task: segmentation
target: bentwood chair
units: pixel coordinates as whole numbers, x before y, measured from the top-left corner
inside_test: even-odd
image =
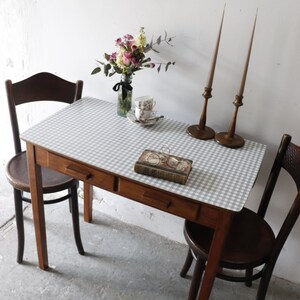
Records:
[[[15,150],[15,154],[6,165],[6,176],[13,188],[14,192],[15,211],[18,239],[18,244],[17,263],[23,262],[24,244],[24,231],[23,208],[22,201],[31,203],[30,194],[30,189],[27,168],[26,151],[23,151],[19,135],[19,126],[18,121],[17,106],[32,102],[37,102],[46,101],[55,101],[67,103],[69,104],[81,98],[83,85],[82,80],[75,83],[67,81],[55,75],[46,72],[40,73],[21,81],[14,83],[10,80],[5,81],[11,123]],[[78,185],[78,181],[70,177],[46,168],[42,168],[43,190],[43,194],[51,194],[51,196],[44,200],[44,204],[52,204],[69,199],[70,211],[72,215],[73,229],[76,245],[79,253],[83,256],[84,252],[81,240],[79,224],[78,201],[77,191]],[[52,194],[58,192],[66,191],[63,193]]]
[[[257,299],[261,300],[265,298],[274,267],[282,248],[296,221],[300,212],[300,147],[292,143],[290,135],[284,135],[280,145],[260,203],[259,208],[257,213],[245,208],[239,213],[234,216],[230,231],[223,250],[219,265],[220,272],[215,276],[225,280],[237,282],[245,282],[247,286],[251,286],[252,281],[261,278],[257,294]],[[196,299],[207,259],[208,253],[212,239],[213,233],[212,229],[203,226],[186,220],[184,227],[184,234],[189,247],[185,263],[181,271],[180,276],[185,277],[194,259],[196,264],[193,272],[189,295],[189,300]],[[288,213],[276,237],[270,226],[264,218],[281,169],[285,169],[296,184],[297,192],[296,196]],[[253,272],[253,269],[262,265],[262,270]],[[288,205],[288,199],[281,200]],[[224,274],[230,270],[233,274]]]

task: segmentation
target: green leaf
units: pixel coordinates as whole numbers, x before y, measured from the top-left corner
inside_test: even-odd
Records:
[[[150,56],[149,58],[144,59],[142,62],[142,64],[147,63],[145,62],[150,62],[151,60]]]
[[[123,73],[122,72],[122,69],[116,66],[114,66],[114,71],[119,74]]]
[[[153,48],[152,47],[152,51],[156,52],[157,53],[161,53],[159,51]]]
[[[110,69],[111,69],[111,65],[110,64],[106,64],[105,66],[104,64],[104,73],[107,77]]]
[[[91,75],[93,75],[98,73],[102,70],[101,69],[100,67],[96,67],[91,73]]]
[[[144,52],[146,53],[151,50],[151,47],[148,43],[144,48]]]
[[[157,70],[159,74],[161,68],[161,64],[159,64],[159,68],[158,66]]]
[[[156,41],[157,44],[159,45],[161,42],[161,36],[159,36]]]
[[[109,60],[110,56],[109,54],[105,53],[104,56],[106,60]]]
[[[165,67],[165,73],[168,69],[168,68],[171,64],[171,62],[168,62]]]

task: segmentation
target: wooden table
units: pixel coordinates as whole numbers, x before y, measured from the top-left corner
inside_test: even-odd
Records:
[[[85,184],[85,197],[84,208],[86,221],[91,221],[92,215],[91,186],[95,186],[183,218],[214,228],[215,232],[204,277],[202,282],[199,299],[209,299],[223,245],[234,214],[242,209],[248,197],[256,178],[266,149],[264,145],[246,140],[244,148],[230,149],[219,145],[212,140],[204,141],[193,138],[186,133],[188,124],[169,119],[161,120],[151,127],[131,123],[128,119],[117,116],[115,105],[102,100],[86,97],[65,108],[21,134],[21,138],[26,141],[33,212],[39,267],[45,270],[48,266],[46,234],[41,184],[41,166],[48,167],[82,180]],[[144,149],[160,150],[163,145],[168,145],[171,154],[187,158],[193,161],[193,168],[187,183],[183,185],[135,173],[133,169],[134,164]]]

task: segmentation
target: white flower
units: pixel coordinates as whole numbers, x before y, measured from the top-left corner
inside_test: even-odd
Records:
[[[140,34],[139,35],[135,37],[135,43],[137,47],[143,49],[146,45],[146,38],[143,26],[140,31]]]
[[[122,51],[119,51],[117,55],[116,62],[116,64],[119,66],[117,67],[124,68],[125,66],[123,62],[123,55]]]

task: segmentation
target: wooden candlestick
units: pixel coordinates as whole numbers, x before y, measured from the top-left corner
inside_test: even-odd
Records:
[[[208,99],[212,97],[211,90],[212,92],[212,86],[214,75],[215,67],[216,65],[218,52],[221,35],[222,28],[225,10],[225,6],[224,6],[221,23],[218,36],[216,45],[212,61],[211,67],[206,86],[204,89],[204,93],[201,95],[204,97],[204,101],[202,113],[200,119],[199,124],[195,125],[192,125],[187,128],[187,132],[192,136],[198,139],[204,139],[202,140],[212,139],[215,135],[215,131],[211,128],[207,126],[206,125],[206,121],[207,107]]]
[[[242,98],[243,100],[243,94],[246,80],[248,68],[250,57],[252,46],[256,23],[257,17],[257,12],[256,15],[253,28],[249,47],[246,60],[243,74],[238,94],[235,97],[235,99],[233,103],[235,105],[235,109],[233,118],[229,127],[228,132],[222,132],[215,135],[215,140],[220,144],[227,147],[234,148],[239,148],[243,146],[245,142],[243,138],[235,133],[236,123],[238,111],[239,107],[243,105]]]
[[[236,134],[235,133],[236,123],[238,111],[239,107],[243,105],[242,101],[243,97],[243,96],[236,95],[235,100],[233,103],[235,105],[235,109],[233,118],[229,127],[228,132],[221,132],[216,134],[215,136],[215,140],[220,144],[227,147],[232,148],[238,148],[242,147],[245,143],[245,140],[240,136]]]

